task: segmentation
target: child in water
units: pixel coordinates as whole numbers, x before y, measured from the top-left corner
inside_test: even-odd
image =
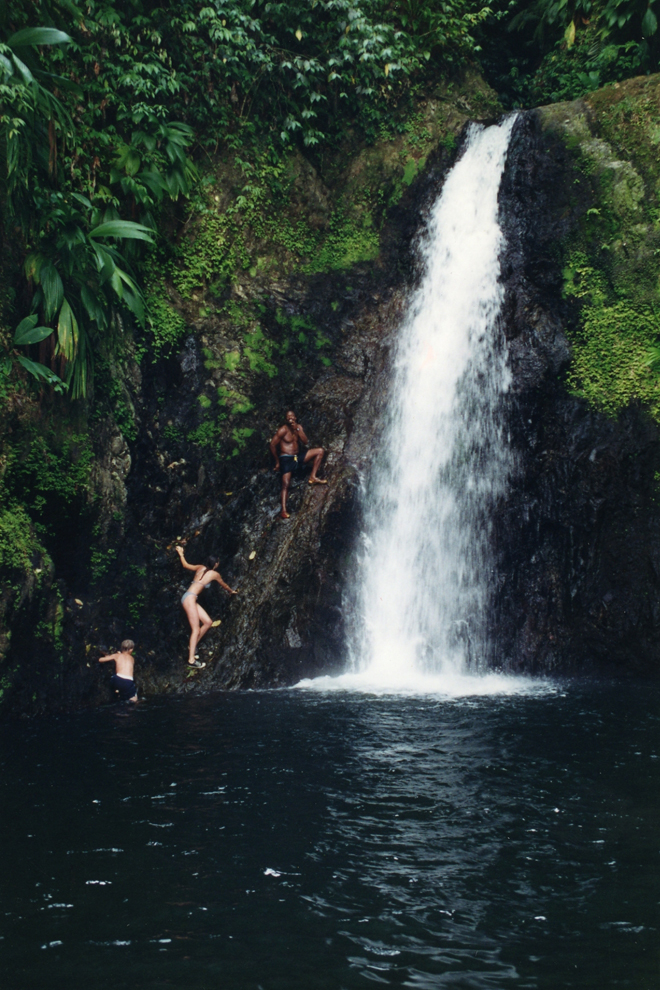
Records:
[[[120,700],[134,703],[138,701],[136,687],[133,677],[134,671],[134,663],[133,652],[136,646],[132,640],[126,639],[121,644],[121,651],[113,654],[100,657],[98,662],[116,661],[116,671],[110,680]]]

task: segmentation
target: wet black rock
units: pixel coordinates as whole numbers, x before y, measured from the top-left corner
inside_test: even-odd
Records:
[[[593,184],[577,166],[560,135],[546,127],[542,113],[532,111],[521,116],[515,129],[499,201],[507,244],[502,268],[505,290],[504,329],[512,359],[513,381],[507,416],[518,465],[509,494],[496,511],[498,579],[493,620],[497,662],[508,669],[538,673],[606,671],[619,674],[658,673],[657,625],[660,614],[660,513],[656,475],[660,467],[660,432],[647,411],[633,404],[615,417],[600,414],[570,392],[564,381],[570,355],[567,332],[578,327],[579,311],[576,302],[563,299],[559,245],[566,242],[587,210],[598,206]]]

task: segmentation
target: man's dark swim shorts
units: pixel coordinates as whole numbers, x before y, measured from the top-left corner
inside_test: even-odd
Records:
[[[135,683],[133,679],[129,679],[115,674],[111,678],[111,683],[115,691],[117,691],[119,695],[119,700],[123,701],[127,701],[136,696],[137,692]]]
[[[303,470],[304,460],[307,451],[306,448],[301,448],[297,455],[281,454],[279,458],[280,468],[280,472],[282,475],[286,473],[295,473]]]

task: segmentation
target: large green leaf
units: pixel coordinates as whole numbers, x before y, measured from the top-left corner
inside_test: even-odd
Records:
[[[83,98],[83,89],[76,83],[70,79],[54,73],[46,72],[42,70],[37,70],[33,73],[41,81],[45,81],[50,82],[56,86],[61,90],[72,93],[79,98]]]
[[[48,368],[41,363],[32,361],[21,355],[16,360],[31,374],[37,378],[43,378],[50,384],[54,386],[56,391],[62,391],[68,387],[61,379]]]
[[[22,29],[11,36],[7,43],[12,48],[36,45],[55,45],[69,43],[71,40],[70,36],[63,32],[51,27],[35,27]]]
[[[80,327],[77,357],[69,366],[67,376],[67,383],[70,388],[70,394],[72,399],[84,398],[88,392],[89,375],[93,367],[92,357],[87,338],[84,328]]]
[[[641,26],[642,34],[645,38],[651,37],[656,33],[658,25],[658,20],[650,5],[649,5],[643,17]]]
[[[138,177],[142,183],[148,187],[159,199],[163,191],[168,191],[167,186],[163,177],[158,171],[154,170],[142,171]]]
[[[47,320],[51,319],[60,308],[62,304],[64,293],[62,281],[58,271],[52,263],[47,261],[42,265],[38,276],[44,297],[44,312]]]
[[[88,286],[84,285],[81,290],[81,300],[89,317],[93,320],[101,327],[105,327],[107,323],[104,305],[105,300],[90,289]]]
[[[115,267],[115,262],[109,251],[104,247],[92,242],[93,249],[96,257],[98,269],[101,279],[102,284],[110,279]]]
[[[130,221],[115,220],[103,223],[90,232],[89,237],[93,239],[105,237],[117,237],[127,239],[143,240],[153,244],[153,236],[154,232],[144,225]]]
[[[49,336],[53,331],[53,327],[36,326],[38,318],[36,313],[23,319],[19,324],[15,332],[14,339],[14,344],[18,346],[25,346],[40,342]]]
[[[63,355],[67,361],[71,361],[75,358],[78,344],[78,324],[74,314],[67,300],[65,298],[60,309],[58,324],[58,353]]]
[[[144,324],[144,301],[140,290],[133,279],[123,270],[115,265],[110,280],[110,284],[116,293],[118,297],[136,317],[141,324]]]
[[[17,55],[13,53],[12,58],[14,65],[23,79],[24,83],[28,85],[35,83],[35,79],[29,69]]]
[[[27,255],[24,264],[24,270],[27,278],[39,281],[38,276],[42,266],[45,262],[45,256],[36,250]]]

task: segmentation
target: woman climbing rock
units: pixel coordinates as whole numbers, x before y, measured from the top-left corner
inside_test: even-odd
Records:
[[[214,557],[207,558],[207,565],[199,564],[191,564],[186,561],[184,551],[181,546],[177,546],[176,550],[185,569],[195,572],[194,580],[181,599],[181,603],[188,619],[191,629],[188,664],[195,669],[202,669],[207,665],[194,656],[197,645],[212,625],[212,620],[208,614],[198,603],[197,599],[201,592],[213,582],[217,582],[232,595],[239,593],[227,585],[217,570],[218,560]]]

